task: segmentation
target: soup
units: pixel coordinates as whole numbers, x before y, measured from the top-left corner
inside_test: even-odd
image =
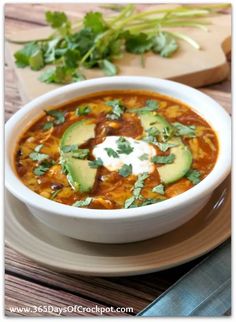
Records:
[[[127,90],[121,91],[103,92],[80,98],[55,109],[45,106],[45,112],[23,133],[18,142],[15,157],[16,172],[24,184],[30,189],[44,197],[63,204],[96,209],[113,209],[137,207],[163,202],[188,190],[205,178],[211,171],[215,165],[218,153],[218,141],[215,133],[209,124],[185,104],[170,97],[147,91]]]

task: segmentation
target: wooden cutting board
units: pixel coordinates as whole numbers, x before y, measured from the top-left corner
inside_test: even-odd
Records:
[[[219,82],[228,77],[229,67],[225,56],[231,51],[231,15],[228,13],[205,18],[212,23],[208,26],[208,32],[194,28],[175,28],[176,31],[180,31],[186,33],[199,43],[202,49],[196,50],[184,41],[179,41],[180,45],[180,49],[170,58],[163,58],[158,55],[150,53],[145,54],[145,68],[141,67],[140,56],[126,53],[121,61],[117,61],[119,75],[148,76],[174,80],[195,87],[199,87]],[[26,102],[42,94],[60,86],[60,85],[42,83],[38,80],[38,76],[42,73],[42,70],[37,72],[33,71],[28,68],[21,69],[16,67],[14,60],[14,52],[21,48],[22,44],[13,43],[12,41],[28,41],[41,38],[51,34],[52,30],[47,27],[43,27],[37,29],[22,31],[7,35],[6,52],[6,57],[7,61],[14,69],[17,75],[21,97]],[[94,78],[104,76],[100,70],[93,69],[85,72],[87,78]],[[82,15],[78,13],[78,17]]]

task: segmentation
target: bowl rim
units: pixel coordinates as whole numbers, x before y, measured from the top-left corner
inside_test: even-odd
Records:
[[[107,84],[114,86],[125,84],[132,87],[146,84],[155,87],[161,86],[172,90],[174,98],[174,93],[181,90],[190,95],[195,95],[202,101],[212,106],[217,113],[219,118],[227,130],[220,137],[218,133],[219,149],[218,157],[214,167],[210,173],[198,184],[185,192],[159,203],[135,208],[109,209],[92,209],[75,207],[59,203],[41,196],[29,189],[17,176],[11,165],[11,162],[6,153],[5,168],[5,184],[7,189],[17,198],[33,208],[60,216],[64,216],[78,218],[102,220],[107,219],[114,221],[121,219],[127,219],[136,218],[144,215],[155,216],[161,216],[170,211],[178,208],[185,207],[200,199],[205,197],[213,191],[226,177],[230,173],[231,159],[231,133],[230,135],[231,120],[229,114],[214,100],[205,94],[193,88],[183,84],[172,81],[150,77],[136,76],[115,76],[111,77],[104,77],[66,85],[53,90],[34,99],[25,105],[8,120],[5,126],[5,148],[11,137],[11,129],[17,126],[18,122],[27,117],[27,113],[60,94],[67,94],[76,89],[81,90],[89,87],[94,88],[91,92],[97,92],[96,87],[103,86]],[[142,89],[154,91],[146,87]],[[172,95],[165,94],[167,97]]]

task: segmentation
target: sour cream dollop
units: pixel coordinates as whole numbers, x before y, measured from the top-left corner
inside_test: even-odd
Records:
[[[146,142],[133,139],[129,137],[124,137],[129,143],[133,150],[132,152],[128,154],[122,153],[118,153],[118,157],[109,156],[105,148],[112,148],[116,153],[119,149],[118,145],[119,139],[122,137],[118,136],[107,136],[103,142],[95,146],[93,150],[93,154],[96,159],[100,158],[103,162],[103,166],[107,168],[110,171],[118,171],[124,164],[132,166],[132,174],[137,175],[146,172],[150,173],[154,171],[154,166],[152,162],[151,163],[151,158],[157,154],[154,147]]]

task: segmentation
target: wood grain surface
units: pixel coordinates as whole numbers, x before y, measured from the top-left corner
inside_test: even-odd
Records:
[[[62,308],[62,307],[74,305],[81,305],[85,307],[92,307],[96,306],[105,308],[112,306],[115,308],[122,307],[133,307],[133,313],[105,313],[104,315],[122,316],[135,315],[170,286],[187,271],[198,263],[200,259],[198,259],[189,263],[166,271],[134,277],[120,278],[101,278],[77,276],[59,273],[53,271],[45,268],[20,255],[10,248],[6,246],[5,255],[6,276],[5,285],[5,311],[7,316],[54,316],[58,314],[51,312],[45,313],[11,312],[11,308],[16,306],[22,308],[44,305],[50,305]],[[6,32],[11,32],[28,28],[32,29],[44,25],[44,21],[43,12],[49,8],[67,10],[73,15],[74,5],[70,4],[62,4],[58,5],[52,4],[7,4],[5,7],[5,28]],[[21,96],[18,90],[14,70],[5,63],[5,118],[6,120],[22,106]],[[204,92],[216,100],[230,113],[231,107],[231,86],[230,79],[222,83],[200,89]],[[98,313],[83,313],[69,312],[61,314],[67,316],[98,315]],[[90,5],[93,10],[94,5],[86,4],[86,10]]]

